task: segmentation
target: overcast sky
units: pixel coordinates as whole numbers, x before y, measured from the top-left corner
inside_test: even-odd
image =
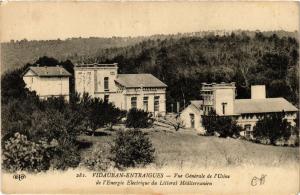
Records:
[[[98,2],[65,2],[61,3],[53,2],[9,2],[1,5],[0,15],[1,35],[2,41],[26,39],[30,40],[35,39],[63,39],[73,37],[87,37],[91,36],[100,37],[123,36],[132,36],[162,34],[172,34],[180,32],[193,32],[205,30],[234,30],[238,29],[259,30],[281,30],[294,31],[299,29],[299,4],[296,2],[237,2],[233,3],[217,2],[191,2],[187,3],[179,2],[175,3],[165,2],[113,2],[108,3]]]

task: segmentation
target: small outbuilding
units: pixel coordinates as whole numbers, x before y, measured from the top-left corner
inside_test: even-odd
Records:
[[[181,120],[184,122],[185,128],[189,128],[194,129],[200,132],[200,133],[204,133],[205,131],[203,127],[202,126],[202,121],[203,109],[202,110],[203,101],[201,100],[192,100],[188,106],[184,109],[182,111],[180,115]]]

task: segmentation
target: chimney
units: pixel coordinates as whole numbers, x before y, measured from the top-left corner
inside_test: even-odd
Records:
[[[264,99],[266,98],[266,94],[265,85],[254,85],[252,86],[251,87],[251,99]]]

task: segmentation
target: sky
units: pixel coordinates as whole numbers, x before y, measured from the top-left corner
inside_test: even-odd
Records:
[[[0,35],[1,41],[20,40],[25,38],[29,40],[64,39],[74,37],[82,37],[141,36],[146,36],[156,34],[171,34],[212,30],[259,30],[263,31],[272,30],[281,30],[294,31],[299,29],[299,2],[123,2],[125,1],[117,2],[57,2],[53,1],[51,2],[16,2],[2,3],[0,9]]]

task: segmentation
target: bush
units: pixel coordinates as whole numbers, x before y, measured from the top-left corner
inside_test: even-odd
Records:
[[[81,116],[77,117],[77,113],[73,113],[66,108],[64,114],[56,110],[48,110],[45,112],[37,112],[33,113],[32,118],[32,126],[28,133],[31,139],[36,141],[41,139],[51,143],[51,140],[57,140],[57,145],[51,152],[51,163],[54,169],[61,169],[63,170],[69,167],[73,168],[79,165],[80,159],[80,154],[77,149],[76,138],[80,131],[82,127],[81,120]]]
[[[269,140],[272,145],[276,145],[276,143],[279,139],[283,139],[286,141],[290,138],[291,134],[292,128],[289,122],[285,119],[284,120],[285,113],[283,112],[281,113],[276,113],[270,114],[259,120],[256,124],[253,129],[253,137],[258,140],[267,139]]]
[[[178,131],[178,130],[185,127],[184,122],[185,121],[181,120],[180,115],[175,115],[177,116],[173,119],[170,119],[169,121],[171,126],[176,130],[174,131]]]
[[[105,126],[108,125],[112,128],[112,126],[121,121],[122,117],[124,116],[126,112],[121,110],[117,108],[112,104],[104,101],[102,99],[96,98],[92,98],[86,93],[84,93],[81,99],[77,99],[76,96],[71,98],[71,107],[76,110],[76,112],[80,113],[80,115],[84,117],[84,118],[86,129],[90,129],[93,131],[93,135],[94,135],[97,128],[100,128]]]
[[[45,141],[40,141],[37,143],[29,141],[26,136],[25,136],[16,132],[14,136],[5,142],[3,150],[3,165],[4,169],[11,172],[20,171],[24,171],[37,172],[41,171],[48,170],[50,166],[50,155],[48,151],[52,146],[47,144]]]
[[[63,144],[61,143],[59,143],[59,145],[51,150],[51,165],[53,169],[64,170],[68,169],[69,168],[76,168],[79,164],[81,159],[80,154],[78,148],[79,147],[72,142],[70,141],[66,141],[68,142]]]
[[[146,128],[150,127],[153,123],[152,115],[149,113],[142,110],[136,109],[130,109],[128,113],[127,112],[126,127],[133,128]]]
[[[86,156],[83,160],[83,165],[90,170],[97,171],[104,171],[114,166],[112,161],[110,159],[110,153],[109,146],[105,145],[105,146],[98,147],[94,147],[94,149],[91,153],[90,155]]]
[[[206,135],[210,136],[215,134],[216,128],[217,130],[216,126],[217,116],[215,112],[211,111],[208,115],[203,115],[202,118],[202,124],[206,131],[205,134]]]
[[[207,115],[204,115],[202,118],[202,124],[206,130],[206,135],[211,135],[218,134],[220,138],[221,137],[239,137],[240,135],[240,131],[243,129],[238,125],[237,125],[236,121],[231,118],[232,117],[224,116],[219,116],[214,113],[216,112],[211,112]]]
[[[111,160],[115,163],[116,167],[121,168],[141,166],[144,166],[154,161],[154,154],[155,150],[151,142],[147,136],[141,131],[137,129],[133,129],[125,131],[122,130],[118,132],[116,137],[114,141],[114,145],[112,145],[111,150],[112,157]]]

